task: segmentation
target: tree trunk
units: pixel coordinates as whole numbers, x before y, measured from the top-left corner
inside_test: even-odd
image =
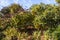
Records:
[[[41,29],[41,40],[44,40],[44,30]]]

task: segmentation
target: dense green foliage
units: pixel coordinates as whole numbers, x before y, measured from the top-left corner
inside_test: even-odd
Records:
[[[24,40],[22,39],[31,40],[41,40],[45,39],[46,40],[60,40],[60,6],[53,5],[49,4],[45,4],[41,3],[42,4],[38,4],[31,6],[32,7],[28,10],[30,11],[25,10],[18,4],[13,4],[7,7],[4,7],[0,12],[0,40],[17,40],[15,39],[20,40]],[[31,34],[29,35],[28,33],[31,33],[33,30],[32,36]],[[59,3],[60,3],[58,0],[55,0]],[[37,30],[38,31],[34,31],[33,29]],[[42,38],[43,35],[44,38]],[[11,17],[8,17],[9,16]],[[28,30],[29,29],[31,30]],[[26,32],[26,30],[27,30],[27,31]]]

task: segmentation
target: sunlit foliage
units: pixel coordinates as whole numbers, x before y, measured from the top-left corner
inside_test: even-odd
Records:
[[[48,4],[44,4],[42,3],[40,4],[36,4],[31,6],[29,10],[25,10],[18,4],[13,4],[7,7],[4,7],[0,12],[0,40],[24,40],[22,39],[31,40],[39,40],[43,39],[42,36],[43,36],[45,40],[60,40],[60,6]],[[32,30],[32,33],[33,31],[32,35],[29,35],[28,32],[27,32],[28,30],[30,34]],[[59,4],[60,2],[59,0],[56,0]],[[26,29],[27,31],[25,31]],[[10,17],[9,18],[9,16],[10,16]],[[34,29],[36,30],[33,30]],[[24,31],[21,31],[22,30]]]
[[[60,0],[56,0],[58,4],[59,2],[60,4]]]

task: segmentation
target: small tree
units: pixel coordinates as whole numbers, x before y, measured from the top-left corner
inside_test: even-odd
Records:
[[[51,31],[55,31],[54,30],[60,23],[59,19],[60,21],[60,10],[59,12],[60,9],[58,7],[54,6],[51,6],[49,7],[42,13],[43,14],[38,16],[38,14],[34,19],[33,23],[35,27],[35,28],[40,29],[41,29],[41,33],[43,34],[43,31],[47,29],[50,29]],[[53,9],[52,10],[52,8],[53,8]]]

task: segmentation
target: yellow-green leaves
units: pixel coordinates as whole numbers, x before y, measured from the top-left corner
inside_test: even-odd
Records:
[[[60,0],[56,0],[57,3],[60,3]]]
[[[30,10],[33,15],[38,15],[42,14],[43,11],[44,13],[45,8],[45,4],[42,4],[38,5],[33,5],[30,9],[32,10]]]

